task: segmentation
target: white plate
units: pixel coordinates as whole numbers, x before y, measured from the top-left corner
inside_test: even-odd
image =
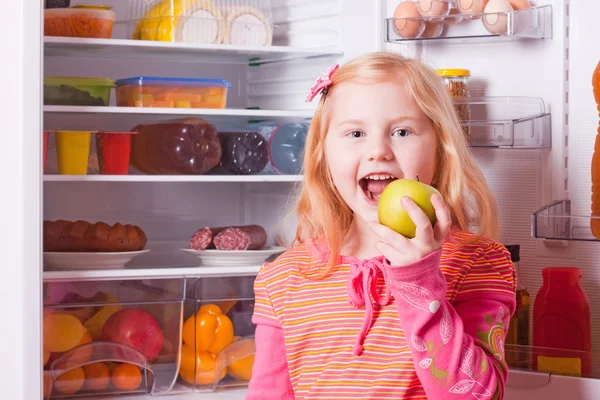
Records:
[[[79,270],[102,269],[123,269],[127,263],[137,256],[149,251],[149,249],[129,252],[44,252],[44,261],[46,265],[46,270]]]
[[[196,256],[201,260],[201,264],[205,265],[220,266],[245,266],[262,264],[271,256],[278,253],[284,252],[287,248],[275,246],[276,247],[269,247],[258,250],[247,250],[243,251],[227,250],[217,250],[213,249],[207,250],[181,249],[183,251]]]

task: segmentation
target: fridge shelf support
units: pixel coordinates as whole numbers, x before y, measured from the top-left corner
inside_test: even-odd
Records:
[[[600,237],[593,236],[592,228],[596,223],[600,228],[600,217],[595,216],[571,215],[571,205],[570,200],[557,200],[545,206],[534,212],[531,216],[531,234],[533,238],[542,239],[553,241],[575,241],[596,242],[600,241]]]
[[[451,13],[445,16],[424,16],[416,18],[386,18],[385,23],[385,29],[384,40],[389,43],[440,42],[452,40],[459,41],[481,39],[491,39],[495,41],[503,39],[517,40],[528,39],[552,39],[552,5],[543,6],[508,12],[471,14]]]

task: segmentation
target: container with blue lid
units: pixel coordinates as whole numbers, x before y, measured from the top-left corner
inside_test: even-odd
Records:
[[[117,106],[140,107],[194,108],[226,108],[227,90],[233,86],[229,81],[221,79],[209,79],[162,77],[140,76],[123,79],[115,81],[116,87]]]

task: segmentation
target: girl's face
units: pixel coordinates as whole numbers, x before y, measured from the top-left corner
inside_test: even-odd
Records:
[[[397,178],[419,179],[422,183],[431,184],[434,175],[437,138],[430,120],[398,82],[391,81],[372,85],[366,85],[354,83],[344,83],[337,86],[328,101],[332,101],[331,119],[325,142],[326,159],[333,182],[347,204],[353,211],[355,217],[367,222],[378,222],[377,207],[378,199],[386,185]]]

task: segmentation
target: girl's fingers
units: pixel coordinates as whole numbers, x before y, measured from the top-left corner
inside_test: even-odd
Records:
[[[392,266],[403,266],[411,262],[406,260],[406,255],[399,251],[394,247],[387,243],[382,241],[378,241],[375,245],[377,249],[388,261]]]
[[[405,196],[401,200],[403,206],[407,212],[410,218],[416,226],[416,237],[420,237],[425,239],[429,236],[433,237],[433,229],[430,221],[428,217],[422,209],[410,198]]]
[[[370,225],[372,230],[385,242],[397,250],[397,251],[402,252],[409,246],[409,242],[407,238],[396,232],[390,228],[381,224],[377,223],[371,223]]]
[[[434,227],[434,236],[436,240],[440,242],[444,240],[452,225],[452,222],[449,208],[446,205],[440,195],[434,194],[431,198],[432,204],[434,207],[436,214],[437,221]]]

